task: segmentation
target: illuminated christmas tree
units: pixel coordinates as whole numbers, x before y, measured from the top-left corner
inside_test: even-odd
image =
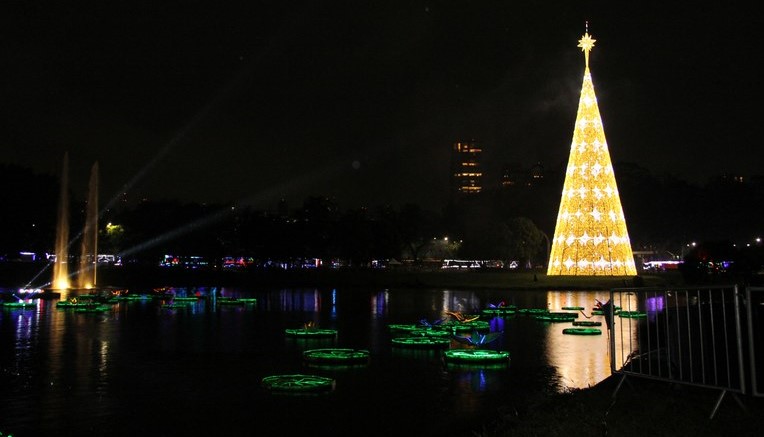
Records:
[[[595,43],[587,31],[577,45],[584,51],[586,65],[570,153],[547,271],[547,275],[576,275],[581,276],[604,275],[637,275],[625,219],[621,205],[615,178],[588,64],[589,54]]]

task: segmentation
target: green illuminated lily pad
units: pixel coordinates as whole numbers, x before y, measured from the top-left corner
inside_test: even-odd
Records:
[[[574,321],[572,322],[573,326],[583,326],[587,327],[600,326],[602,325],[602,322],[598,321]]]
[[[178,302],[196,302],[200,299],[197,297],[175,297],[171,299],[171,300],[177,303]]]
[[[579,316],[575,313],[553,312],[548,312],[550,313],[534,315],[534,318],[537,320],[557,323],[564,322],[572,322]]]
[[[261,383],[266,388],[275,392],[292,393],[319,392],[333,390],[335,385],[335,380],[331,378],[314,375],[294,374],[289,375],[276,375],[263,378]]]
[[[37,306],[37,304],[33,302],[4,302],[2,305],[3,308],[14,309],[22,309],[33,308]]]
[[[56,308],[85,308],[94,307],[98,305],[97,303],[89,300],[84,302],[72,300],[68,300],[66,301],[60,301],[56,303]]]
[[[105,312],[111,310],[112,307],[107,305],[95,305],[97,306],[75,308],[74,311],[78,313],[100,313]]]
[[[391,341],[393,346],[417,348],[441,348],[450,346],[450,340],[445,338],[427,337],[405,337],[393,338]]]
[[[526,315],[541,315],[549,313],[549,310],[545,308],[523,308],[517,310],[518,313]]]
[[[490,330],[490,324],[488,321],[478,320],[474,320],[466,322],[454,321],[449,321],[441,324],[439,329],[445,329],[457,332],[471,332],[475,330],[479,331]]]
[[[239,305],[243,306],[247,303],[237,298],[220,298],[217,300],[217,304],[222,305],[230,305],[234,306]]]
[[[187,309],[192,306],[192,302],[173,302],[175,303],[162,304],[161,307],[165,309]]]
[[[618,315],[623,318],[642,318],[647,316],[648,315],[644,312],[636,311],[619,311]]]
[[[370,355],[369,350],[362,350],[346,348],[322,348],[320,349],[311,349],[303,352],[303,357],[307,362],[314,363],[337,363],[341,364],[360,363],[367,363]]]
[[[507,362],[509,359],[509,352],[505,351],[501,351],[478,349],[451,349],[444,352],[444,358],[446,362],[459,363],[488,363]]]
[[[487,308],[482,310],[482,315],[499,316],[514,315],[517,311],[516,307],[500,307],[496,308]]]
[[[285,334],[292,337],[311,338],[322,338],[333,337],[337,335],[337,330],[333,329],[303,328],[292,329],[288,328],[289,329],[285,329]]]
[[[388,327],[390,331],[403,331],[408,332],[417,330],[421,330],[424,328],[422,325],[414,324],[389,324]]]
[[[421,328],[416,330],[407,331],[408,334],[415,337],[419,336],[420,337],[450,338],[452,334],[450,331],[439,329],[435,329]]]
[[[602,333],[601,329],[595,328],[567,328],[562,330],[562,333],[568,335],[601,335]]]

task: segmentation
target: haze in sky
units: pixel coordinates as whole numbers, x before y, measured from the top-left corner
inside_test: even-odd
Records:
[[[760,174],[762,84],[758,72],[762,52],[761,10],[718,6],[703,8],[671,7],[658,2],[619,4],[599,2],[337,2],[254,1],[166,5],[161,2],[102,2],[87,6],[54,3],[10,2],[2,14],[3,82],[0,103],[0,161],[58,175],[64,153],[69,151],[71,185],[84,199],[90,166],[99,162],[102,203],[126,190],[129,199],[177,199],[185,201],[249,203],[272,209],[282,197],[295,207],[308,195],[334,196],[342,207],[411,202],[436,209],[448,200],[451,143],[475,139],[484,147],[485,186],[497,183],[504,164],[529,167],[539,162],[550,171],[562,171],[567,160],[584,69],[584,57],[577,43],[587,28],[596,42],[589,62],[612,161],[636,163],[657,175],[671,174],[697,184],[721,173]]]

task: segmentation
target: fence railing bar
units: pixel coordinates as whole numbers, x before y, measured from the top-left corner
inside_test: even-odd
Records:
[[[764,288],[749,287],[751,288],[746,288],[746,308],[747,322],[748,340],[749,362],[751,373],[751,379],[752,393],[756,396],[760,396],[764,393],[759,392],[757,382],[758,379],[756,363],[756,350],[754,340],[753,309],[752,311],[753,304],[752,302],[751,291],[762,291]]]

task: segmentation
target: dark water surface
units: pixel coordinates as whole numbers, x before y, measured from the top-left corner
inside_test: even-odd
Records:
[[[505,405],[521,405],[545,393],[595,384],[610,375],[606,328],[601,336],[571,336],[560,332],[571,323],[547,323],[522,314],[500,318],[483,317],[503,336],[487,348],[511,352],[508,366],[456,366],[444,363],[440,349],[408,349],[392,346],[389,323],[413,324],[424,318],[432,322],[448,311],[475,313],[502,300],[519,308],[547,308],[558,312],[562,306],[583,306],[588,316],[596,299],[607,301],[608,292],[597,292],[412,289],[269,289],[179,288],[168,290],[179,295],[201,294],[206,297],[184,310],[162,309],[162,300],[122,301],[105,313],[85,314],[55,307],[58,300],[37,300],[36,308],[0,310],[0,432],[18,437],[66,435],[78,436],[289,435],[421,435],[469,434],[487,419],[496,418]],[[328,393],[305,395],[274,394],[260,384],[264,376],[306,374],[333,377],[336,387]],[[302,351],[322,347],[369,349],[369,364],[353,366],[310,366],[302,360]],[[339,331],[335,339],[298,339],[285,337],[285,328],[299,328],[309,322]],[[258,302],[244,306],[220,306],[220,297],[256,297]],[[463,347],[453,340],[451,347]]]

